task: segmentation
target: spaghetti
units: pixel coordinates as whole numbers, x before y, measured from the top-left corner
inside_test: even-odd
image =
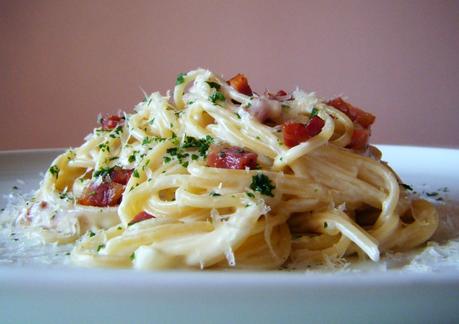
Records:
[[[208,70],[199,69],[178,76],[172,99],[153,92],[135,107],[134,113],[100,118],[101,126],[88,136],[82,146],[64,153],[53,162],[38,192],[18,219],[18,223],[43,236],[47,241],[70,242],[79,238],[71,254],[74,263],[85,266],[133,267],[141,269],[194,268],[222,268],[226,267],[272,269],[282,266],[302,267],[336,261],[353,254],[377,262],[384,251],[399,251],[413,248],[427,241],[438,227],[438,217],[435,208],[425,200],[411,200],[397,176],[380,158],[380,151],[366,144],[374,117],[339,98],[328,102],[298,89],[289,94],[282,91],[260,95],[253,93],[244,76],[238,75],[227,82]]]

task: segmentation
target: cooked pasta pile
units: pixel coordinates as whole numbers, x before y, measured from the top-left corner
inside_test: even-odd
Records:
[[[17,223],[49,242],[76,242],[70,257],[75,264],[86,266],[130,267],[142,269],[195,268],[234,268],[275,269],[282,266],[303,267],[337,261],[352,255],[377,261],[383,251],[402,251],[420,245],[431,237],[438,225],[438,216],[433,206],[424,200],[411,200],[398,177],[380,158],[379,150],[366,144],[375,117],[339,98],[327,102],[309,93],[297,89],[289,94],[283,91],[260,94],[253,93],[244,76],[239,74],[227,82],[208,70],[199,69],[178,76],[172,98],[154,92],[136,106],[132,114],[100,117],[100,124],[79,148],[69,150],[55,159],[33,199],[19,216]]]

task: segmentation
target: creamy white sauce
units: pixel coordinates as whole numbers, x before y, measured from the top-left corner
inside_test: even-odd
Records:
[[[328,264],[306,269],[286,269],[295,271],[318,272],[383,272],[389,271],[416,272],[431,272],[459,270],[459,201],[450,200],[443,194],[441,203],[435,199],[429,200],[436,205],[440,215],[440,223],[438,229],[432,238],[424,247],[401,253],[386,253],[379,262],[350,260],[330,260]],[[71,267],[69,254],[74,244],[46,244],[38,237],[33,235],[14,224],[19,212],[31,195],[24,195],[19,192],[13,192],[8,197],[8,204],[5,209],[0,215],[0,266],[10,265],[15,266],[60,266]]]

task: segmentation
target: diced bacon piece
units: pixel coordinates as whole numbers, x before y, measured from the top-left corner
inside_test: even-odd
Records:
[[[111,130],[115,128],[119,125],[122,125],[124,122],[124,118],[117,115],[109,115],[102,117],[99,119],[102,129],[106,131]]]
[[[301,123],[289,122],[287,122],[283,124],[282,128],[283,132],[284,144],[289,147],[293,147],[308,139],[309,139],[309,135],[307,134],[305,125]]]
[[[228,79],[227,83],[239,92],[248,96],[252,96],[254,94],[253,93],[248,83],[248,81],[244,74],[238,74],[229,80]]]
[[[104,182],[98,183],[96,182],[89,185],[84,191],[82,196],[78,199],[78,203],[82,205],[99,207],[116,206],[120,203],[124,189],[124,186],[118,183],[114,182]]]
[[[267,91],[265,92],[265,96],[267,97],[271,100],[283,101],[292,99],[292,96],[287,93],[287,92],[283,90],[279,90],[276,94],[273,94]]]
[[[348,146],[348,149],[349,148],[360,151],[365,150],[367,147],[370,134],[370,130],[358,126],[354,128],[352,136],[351,142]]]
[[[147,212],[143,211],[139,213],[128,223],[129,226],[139,222],[153,218],[157,218]]]
[[[122,185],[126,185],[130,178],[133,171],[134,170],[128,169],[122,169],[121,167],[117,166],[115,167],[114,167],[110,173],[110,177],[112,181]]]
[[[234,169],[238,169],[242,170],[248,167],[251,169],[255,169],[257,166],[257,154],[252,152],[245,151],[245,150],[239,147],[234,146],[221,149],[215,148],[208,154],[207,163],[208,166],[217,168]]]
[[[325,124],[325,121],[321,118],[317,116],[313,116],[307,124],[306,127],[307,132],[310,137],[313,137],[320,133]]]
[[[281,106],[278,102],[272,101],[262,98],[258,99],[252,100],[252,105],[248,108],[248,112],[261,123],[264,123],[269,120],[274,120],[281,116]]]
[[[289,147],[293,147],[303,142],[304,142],[320,133],[322,129],[325,124],[324,120],[317,116],[313,116],[310,120],[306,125],[301,123],[291,122],[287,122],[283,124],[282,128],[283,130],[284,144]]]
[[[368,128],[373,124],[375,120],[375,116],[359,108],[355,107],[351,104],[345,101],[340,97],[334,99],[327,102],[327,104],[341,111],[347,115],[352,121],[360,125],[364,128]]]

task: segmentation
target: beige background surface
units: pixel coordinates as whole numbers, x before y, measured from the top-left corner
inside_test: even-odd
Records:
[[[0,149],[38,148],[76,146],[96,124],[96,117],[99,112],[116,112],[120,109],[129,110],[142,98],[141,87],[148,92],[159,90],[163,93],[174,84],[176,73],[203,66],[228,77],[244,71],[254,89],[290,90],[297,86],[316,91],[323,97],[346,94],[353,103],[378,115],[372,141],[378,143],[459,146],[459,59],[459,1],[157,1],[0,1],[0,106],[2,118],[0,130]]]

